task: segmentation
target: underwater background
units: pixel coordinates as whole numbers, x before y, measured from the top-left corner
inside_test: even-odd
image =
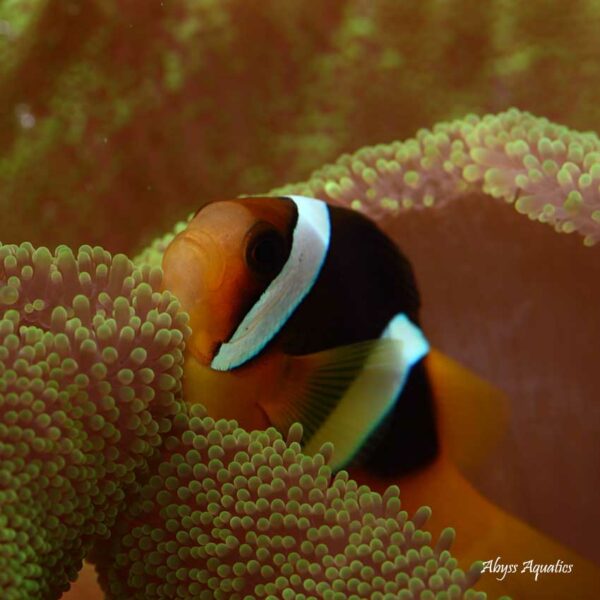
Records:
[[[259,193],[307,178],[313,170],[363,146],[407,139],[439,122],[516,107],[579,131],[600,131],[600,1],[434,0],[415,2],[387,0],[340,1],[228,0],[0,0],[0,241],[49,246],[91,244],[132,256],[209,200]],[[600,249],[584,246],[579,235],[558,235],[552,228],[526,219],[503,201],[472,193],[443,206],[385,214],[379,220],[413,262],[423,297],[423,325],[431,343],[506,391],[512,402],[510,430],[503,443],[473,478],[486,495],[503,507],[596,562],[600,562],[600,408],[596,370],[600,332]]]

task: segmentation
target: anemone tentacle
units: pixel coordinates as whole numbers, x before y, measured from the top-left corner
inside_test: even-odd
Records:
[[[0,246],[0,596],[5,599],[57,597],[76,576],[82,561],[96,540],[107,537],[127,497],[135,491],[138,478],[149,469],[149,461],[156,456],[175,415],[181,410],[182,343],[187,334],[186,315],[178,311],[178,303],[171,294],[156,292],[161,272],[150,268],[137,269],[124,255],[112,256],[98,247],[83,246],[76,255],[63,245],[54,253],[26,244]]]
[[[442,591],[453,597],[469,599],[486,598],[469,588],[478,580],[482,564],[477,562],[465,573],[449,552],[455,531],[446,528],[432,548],[430,533],[423,529],[431,511],[424,506],[411,518],[402,510],[398,486],[390,486],[383,496],[353,482],[343,470],[334,477],[328,464],[332,454],[332,444],[326,444],[312,457],[300,453],[301,426],[295,423],[285,440],[275,428],[247,433],[233,421],[211,419],[199,405],[193,407],[189,419],[181,419],[177,433],[169,438],[161,463],[115,530],[106,550],[100,552],[100,578],[112,599],[207,598],[382,598],[436,597]]]
[[[513,108],[503,113],[482,116],[469,115],[462,119],[437,124],[432,130],[421,129],[415,137],[405,141],[362,148],[353,154],[345,154],[336,161],[317,170],[305,181],[273,189],[271,195],[297,194],[314,197],[362,211],[376,219],[395,217],[408,210],[434,207],[448,203],[468,193],[481,192],[512,204],[518,212],[534,220],[553,225],[557,232],[566,233],[577,232],[584,236],[584,244],[591,246],[600,241],[600,140],[594,132],[581,133]],[[176,234],[186,226],[185,221],[177,224],[172,232],[157,239],[134,260],[138,263],[159,266],[163,251]]]
[[[480,563],[463,572],[449,551],[454,532],[446,529],[432,549],[431,537],[424,526],[430,511],[423,507],[411,518],[402,510],[397,487],[381,496],[339,474],[333,479],[328,463],[333,449],[326,443],[314,457],[300,452],[301,427],[295,424],[285,440],[274,430],[246,433],[233,421],[213,421],[198,406],[189,410],[181,400],[182,361],[189,321],[170,292],[158,293],[162,272],[147,265],[137,269],[124,255],[113,256],[99,247],[82,246],[76,254],[63,245],[54,252],[28,244],[0,246],[0,586],[0,595],[8,600],[58,598],[76,576],[86,555],[97,558],[101,579],[110,598],[222,598],[261,597],[298,591],[297,599],[316,591],[324,597],[402,597],[419,590],[423,599],[444,591],[455,597],[483,598],[471,588],[479,577]]]

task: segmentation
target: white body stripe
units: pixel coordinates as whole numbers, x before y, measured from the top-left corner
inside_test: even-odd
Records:
[[[398,314],[390,322],[380,337],[399,341],[393,356],[384,365],[378,364],[378,358],[369,357],[360,373],[350,386],[335,408],[323,424],[308,441],[303,451],[309,455],[316,453],[325,442],[335,440],[333,457],[330,466],[335,470],[346,466],[389,412],[400,394],[407,380],[411,368],[429,352],[429,345],[422,331],[407,318],[406,314]]]
[[[225,371],[239,366],[257,355],[280,330],[311,289],[316,281],[326,257],[331,235],[331,229],[328,208],[324,201],[298,196],[287,196],[297,206],[297,222],[293,234],[292,247],[288,259],[280,272],[246,315],[227,343],[222,344],[211,364],[212,369]]]

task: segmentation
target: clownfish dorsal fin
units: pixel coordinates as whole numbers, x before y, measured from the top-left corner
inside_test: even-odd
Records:
[[[331,465],[334,470],[344,467],[349,463],[392,409],[407,379],[411,367],[427,353],[429,346],[422,333],[404,314],[395,316],[379,339],[344,346],[304,356],[287,356],[281,383],[275,398],[262,402],[261,406],[274,426],[285,432],[293,422],[300,422],[304,427],[303,447],[307,454],[316,453],[325,442],[334,442],[334,453]]]
[[[471,371],[438,350],[432,348],[425,360],[427,370],[433,391],[442,450],[467,474],[475,472],[497,445],[507,429],[509,417],[509,400],[503,392]]]

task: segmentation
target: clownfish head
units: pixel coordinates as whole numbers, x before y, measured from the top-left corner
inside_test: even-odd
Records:
[[[325,202],[291,195],[285,198],[259,197],[213,202],[200,209],[185,229],[174,238],[163,256],[164,287],[177,295],[184,309],[189,313],[192,335],[187,348],[199,363],[221,370],[229,370],[251,359],[277,334],[292,312],[305,296],[316,280],[326,255],[329,241],[329,217]]]

